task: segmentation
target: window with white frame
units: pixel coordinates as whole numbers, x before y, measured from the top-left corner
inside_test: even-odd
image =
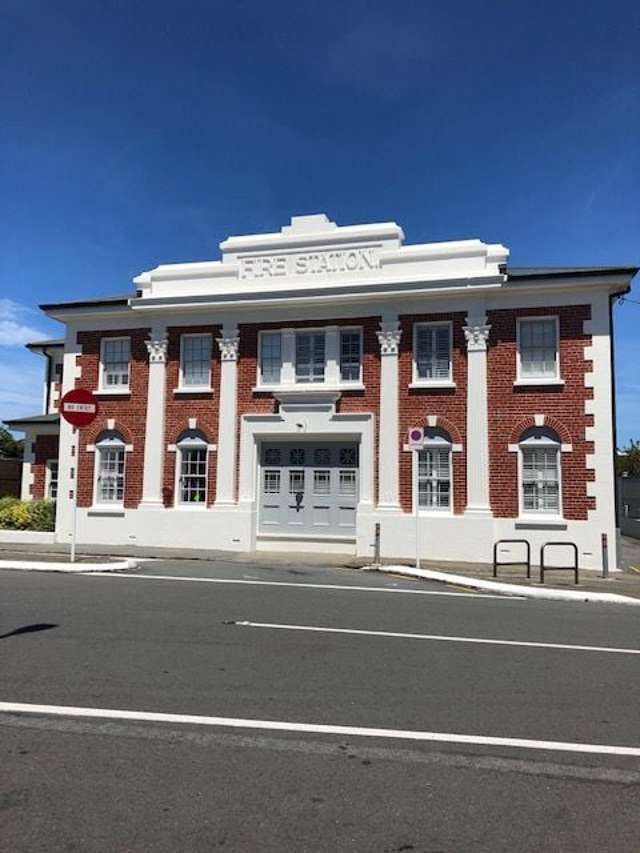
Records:
[[[543,318],[522,318],[518,320],[518,362],[520,379],[557,379],[559,374],[558,333],[558,317],[545,317]]]
[[[342,329],[340,332],[340,380],[343,382],[359,382],[361,378],[362,346],[362,339],[361,330],[357,329]]]
[[[47,480],[46,497],[51,500],[56,500],[58,495],[58,479],[59,463],[57,459],[49,459],[46,464],[46,472]]]
[[[182,334],[181,339],[181,353],[180,382],[182,388],[210,388],[211,355],[212,339],[211,334]]]
[[[177,467],[178,481],[177,496],[179,504],[194,506],[206,506],[207,490],[208,458],[208,445],[204,437],[196,431],[189,431],[181,436],[177,443],[178,463]]]
[[[414,328],[414,381],[421,382],[434,382],[451,380],[451,323],[429,323],[427,324],[416,324]]]
[[[560,457],[561,445],[557,434],[549,429],[536,427],[525,432],[519,441],[521,493],[521,513],[525,515],[534,514],[560,515]]]
[[[129,386],[130,366],[130,340],[127,336],[119,338],[103,338],[101,344],[101,380],[100,385],[102,390],[127,390]]]
[[[282,362],[282,336],[280,332],[262,332],[260,336],[260,380],[261,384],[279,384],[281,380]]]
[[[124,500],[125,472],[125,443],[119,433],[106,433],[96,443],[96,468],[95,503],[99,505],[122,505]]]
[[[325,374],[325,331],[314,331],[312,332],[297,332],[295,338],[295,377],[297,383],[311,383],[324,382]]]
[[[420,509],[439,511],[450,511],[452,504],[451,494],[452,488],[451,453],[452,449],[449,435],[442,430],[429,428],[425,432],[425,440],[424,449],[420,450],[417,455],[418,504]]]

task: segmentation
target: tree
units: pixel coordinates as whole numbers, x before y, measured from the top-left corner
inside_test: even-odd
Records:
[[[635,441],[631,440],[630,445],[621,452],[617,457],[616,464],[618,475],[627,476],[640,476],[640,441]]]
[[[14,439],[13,437],[7,428],[0,424],[0,458],[22,458],[23,452],[23,441]]]

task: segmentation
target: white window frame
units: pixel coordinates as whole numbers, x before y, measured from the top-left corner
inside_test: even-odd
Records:
[[[93,507],[102,508],[122,509],[124,506],[124,501],[126,492],[127,446],[120,433],[112,433],[95,444],[93,496]],[[123,456],[122,493],[123,495],[122,500],[107,501],[99,499],[99,482],[101,469],[102,453],[107,450],[117,448],[122,450]]]
[[[59,458],[51,458],[46,460],[45,467],[45,499],[56,500],[59,493]],[[52,476],[52,467],[53,463],[57,466],[55,482],[56,484],[56,497],[51,497],[50,493],[51,485],[54,480]]]
[[[177,442],[175,446],[176,454],[174,492],[174,506],[177,508],[198,511],[207,509],[209,496],[208,485],[210,470],[210,461],[209,456],[210,446],[202,435],[189,435]],[[205,496],[203,501],[194,502],[182,501],[181,482],[182,458],[184,450],[195,450],[205,450]]]
[[[279,387],[282,383],[284,363],[284,329],[265,329],[259,331],[258,335],[257,356],[257,366],[256,387],[266,388]],[[262,341],[265,335],[280,335],[280,378],[279,382],[263,382],[262,377]]]
[[[338,329],[338,352],[337,357],[338,379],[340,384],[345,386],[352,385],[361,385],[363,373],[363,332],[362,327],[354,326],[340,326]],[[356,333],[359,338],[359,366],[358,377],[355,379],[343,379],[342,374],[342,337],[343,333]],[[326,350],[326,341],[325,343],[325,352]]]
[[[560,324],[558,315],[533,315],[518,317],[516,325],[516,380],[514,384],[519,385],[543,385],[547,384],[552,385],[565,384],[561,378],[560,349]],[[548,321],[552,319],[555,323],[556,343],[556,371],[554,376],[537,376],[533,375],[522,376],[521,341],[521,329],[522,323],[527,322]]]
[[[182,333],[180,336],[180,350],[179,373],[179,379],[178,390],[183,391],[196,393],[201,392],[212,392],[211,379],[211,363],[213,351],[213,337],[211,333]],[[208,376],[207,383],[203,385],[189,385],[184,383],[184,343],[186,338],[209,338],[209,355]]]
[[[100,353],[99,376],[98,392],[101,394],[125,394],[130,392],[132,359],[131,358],[131,340],[130,336],[106,336],[101,338],[100,347]],[[105,363],[104,354],[105,346],[107,342],[115,342],[117,341],[127,341],[129,350],[128,365],[128,381],[126,385],[105,385],[105,371],[104,367]]]
[[[519,518],[532,521],[537,520],[561,520],[563,516],[562,454],[563,446],[559,439],[554,439],[550,434],[551,430],[543,430],[543,437],[539,440],[521,439],[518,444],[518,496]],[[558,481],[558,511],[524,509],[524,458],[523,449],[555,449]]]
[[[365,390],[362,382],[364,353],[363,349],[364,339],[362,326],[350,325],[339,326],[328,324],[323,326],[313,327],[299,327],[285,326],[275,329],[265,329],[258,332],[255,385],[252,390],[256,392],[283,391],[317,391],[329,389],[343,390]],[[296,380],[296,339],[298,334],[312,334],[323,333],[325,337],[325,365],[324,380],[315,382]],[[340,352],[341,334],[343,332],[358,332],[360,336],[360,372],[358,380],[342,380],[340,374]],[[275,333],[281,335],[281,367],[280,382],[262,382],[261,367],[262,336]]]
[[[418,321],[413,324],[412,357],[412,380],[411,387],[435,387],[454,388],[455,384],[453,380],[453,321],[432,321],[424,322]],[[447,377],[427,378],[420,378],[418,374],[417,343],[418,345],[418,330],[424,328],[434,328],[437,327],[447,327],[449,332],[449,369]]]
[[[413,513],[415,514],[417,509],[419,515],[453,515],[454,507],[454,487],[453,464],[453,453],[456,448],[451,441],[443,436],[438,436],[433,438],[426,438],[422,448],[424,450],[448,450],[449,463],[450,502],[448,507],[420,507],[419,502],[419,451],[411,451],[413,463],[413,472],[412,483],[414,484],[413,505]]]

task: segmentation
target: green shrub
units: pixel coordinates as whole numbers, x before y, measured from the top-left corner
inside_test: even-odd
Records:
[[[53,531],[55,528],[55,512],[56,506],[55,501],[49,500],[36,500],[27,504],[30,519],[28,527],[32,530],[43,531]]]
[[[30,516],[27,503],[17,501],[0,511],[0,528],[23,530],[28,528],[30,523]]]
[[[55,501],[47,500],[39,500],[24,502],[8,497],[0,499],[0,528],[19,530],[53,531],[55,527]]]
[[[18,498],[11,496],[0,497],[0,512],[20,502]]]

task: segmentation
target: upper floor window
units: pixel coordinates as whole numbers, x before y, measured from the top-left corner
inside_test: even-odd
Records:
[[[522,436],[519,443],[520,457],[520,479],[521,483],[520,494],[521,514],[537,514],[560,515],[560,488],[561,484],[560,471],[560,441],[556,433],[549,429],[536,427],[526,431]]]
[[[262,332],[260,339],[260,380],[261,384],[279,384],[281,380],[282,358],[282,337],[280,332]]]
[[[340,331],[340,380],[343,382],[359,382],[361,378],[362,346],[362,337],[360,329],[344,329]]]
[[[452,470],[451,457],[452,447],[449,435],[442,430],[434,429],[425,430],[425,442],[424,449],[418,451],[418,470],[417,474],[418,492],[418,504],[420,509],[443,511],[450,511],[452,503]]]
[[[522,318],[518,320],[518,378],[522,380],[536,379],[551,380],[559,378],[559,359],[558,344],[559,338],[557,317],[538,317],[534,318]]]
[[[295,344],[295,378],[297,383],[307,383],[324,382],[325,376],[325,331],[320,331],[296,333]]]
[[[101,374],[100,389],[105,390],[127,390],[129,386],[130,368],[130,339],[126,336],[116,338],[103,338],[101,344]]]
[[[96,469],[95,504],[122,505],[124,498],[125,466],[125,444],[119,433],[105,433],[96,443]]]
[[[212,339],[210,334],[184,334],[181,338],[181,354],[180,381],[181,387],[190,388],[210,388],[211,354]]]
[[[426,382],[451,381],[451,323],[433,323],[417,324],[414,328],[414,382]]]

